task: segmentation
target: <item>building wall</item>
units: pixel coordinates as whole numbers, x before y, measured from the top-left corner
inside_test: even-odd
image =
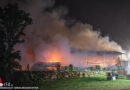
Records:
[[[84,57],[82,64],[83,62],[83,66],[93,66],[100,65],[102,67],[107,67],[117,65],[119,65],[119,55],[110,55],[112,54],[108,55],[107,54],[101,55],[96,54],[94,55],[89,55],[91,54],[87,55],[86,54],[85,59]]]

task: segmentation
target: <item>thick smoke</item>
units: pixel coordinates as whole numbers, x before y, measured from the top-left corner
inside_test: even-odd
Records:
[[[22,3],[20,3],[20,7],[30,13],[34,23],[25,30],[26,35],[25,38],[26,42],[18,47],[22,50],[22,59],[21,63],[24,65],[29,63],[32,64],[38,61],[43,61],[50,57],[48,53],[54,53],[58,52],[60,54],[60,58],[66,62],[67,63],[71,63],[75,65],[79,65],[81,54],[73,54],[71,53],[71,49],[74,48],[79,50],[83,50],[102,51],[118,51],[122,52],[123,51],[120,45],[113,41],[110,41],[108,36],[103,37],[101,36],[99,31],[93,30],[92,26],[86,23],[87,24],[84,24],[75,20],[66,20],[65,18],[67,15],[68,11],[66,8],[62,7],[57,8],[53,8],[54,2],[55,1],[49,0],[29,0]]]

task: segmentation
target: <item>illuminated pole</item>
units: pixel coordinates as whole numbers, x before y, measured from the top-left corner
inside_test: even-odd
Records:
[[[122,60],[122,53],[121,55],[121,62]]]
[[[86,57],[86,64],[88,67],[87,58],[87,54]]]
[[[103,62],[105,68],[105,53],[103,56]]]
[[[83,65],[83,59],[81,57],[80,64],[81,68]]]

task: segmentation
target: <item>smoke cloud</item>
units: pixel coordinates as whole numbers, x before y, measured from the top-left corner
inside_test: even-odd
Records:
[[[67,9],[63,7],[53,8],[54,2],[53,0],[26,0],[23,2],[24,1],[17,2],[20,4],[20,8],[26,10],[24,11],[29,12],[33,20],[33,24],[26,29],[25,32],[26,36],[24,37],[26,41],[25,43],[19,46],[19,48],[22,52],[22,59],[21,64],[25,65],[28,64],[32,64],[39,61],[46,61],[51,54],[49,53],[57,53],[61,56],[59,57],[62,61],[63,59],[65,63],[71,63],[75,65],[79,65],[80,59],[82,55],[83,54],[77,53],[79,54],[73,54],[71,53],[71,49],[74,48],[79,50],[83,50],[102,51],[116,51],[123,52],[123,50],[121,46],[116,42],[114,41],[110,41],[109,36],[102,37],[100,31],[93,30],[92,26],[90,24],[84,23],[71,19],[65,19],[65,18],[67,15],[68,11]]]

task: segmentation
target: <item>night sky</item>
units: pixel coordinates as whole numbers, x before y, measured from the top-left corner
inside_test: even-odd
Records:
[[[109,36],[111,41],[112,40],[113,40],[119,43],[124,49],[128,50],[129,49],[130,51],[130,0],[54,0],[55,2],[55,6],[51,8],[60,7],[64,7],[68,9],[68,12],[67,17],[75,20],[80,21],[84,23],[91,24],[93,26],[94,30],[98,30],[100,31],[102,36]],[[12,1],[8,0],[4,0],[4,1],[1,0],[0,6],[2,6],[6,3],[8,2],[12,2]],[[26,0],[20,0],[25,3],[26,3]],[[14,0],[13,2],[14,2],[18,0]],[[31,4],[31,1],[30,2]]]
[[[85,23],[91,24],[92,25],[94,29],[102,31],[101,32],[102,36],[106,36],[106,35],[110,36],[110,39],[116,41],[124,47],[122,48],[129,49],[130,42],[129,37],[130,39],[130,0],[56,0],[55,6],[57,7],[60,6],[66,6],[64,7],[68,8],[69,14],[68,12],[68,17],[76,19]]]

